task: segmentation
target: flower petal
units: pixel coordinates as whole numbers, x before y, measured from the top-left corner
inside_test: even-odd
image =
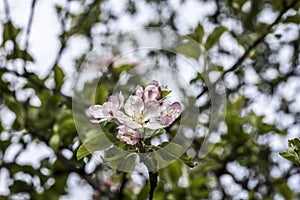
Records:
[[[96,120],[98,119],[90,119],[89,121],[91,122],[89,123],[98,124],[102,122],[106,121],[106,119]]]
[[[118,97],[117,97],[113,95],[111,95],[110,97],[109,95],[108,102],[114,103],[113,104],[117,106],[115,107],[119,107],[119,101]]]
[[[89,113],[95,118],[102,118],[104,117],[103,112],[103,106],[99,105],[93,105],[89,107]]]
[[[143,121],[146,121],[153,117],[157,116],[159,113],[159,102],[154,100],[152,101],[148,101],[150,102],[145,103],[144,116]]]
[[[107,117],[114,117],[115,113],[118,111],[118,107],[113,103],[111,102],[107,102],[103,104],[103,108],[102,111],[104,116]]]
[[[135,130],[129,127],[125,124],[122,125],[118,127],[117,126],[118,132],[117,138],[118,138],[122,141],[126,143],[131,145],[135,145],[138,141],[138,132]]]
[[[143,126],[130,118],[131,119],[123,122],[127,124],[126,125],[133,129],[138,129],[143,127]]]
[[[182,108],[181,107],[180,103],[178,102],[174,102],[171,106],[171,110],[170,112],[172,116],[172,117],[174,120],[180,116]]]
[[[137,85],[135,95],[138,96],[143,99],[144,90],[143,87],[142,87],[139,85]]]
[[[160,119],[163,125],[168,126],[169,125],[174,121],[172,117],[168,116],[162,116]]]
[[[155,130],[160,129],[166,127],[161,124],[157,122],[149,122],[143,127],[148,128],[152,130]]]
[[[142,112],[144,108],[144,104],[142,99],[140,97],[133,95],[132,94],[126,102],[124,106],[124,107],[126,114],[130,115],[131,116],[137,113],[138,113]]]
[[[159,87],[155,85],[151,84],[147,86],[144,91],[144,100],[145,102],[153,100],[157,100],[157,99],[161,94],[161,92],[160,87]]]

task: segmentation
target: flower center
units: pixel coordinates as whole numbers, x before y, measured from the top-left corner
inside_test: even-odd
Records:
[[[132,117],[132,119],[138,123],[142,124],[143,122],[144,115],[143,111],[139,113],[135,113]]]
[[[133,135],[131,133],[127,132],[124,134],[124,136],[129,138],[132,139],[133,137]]]

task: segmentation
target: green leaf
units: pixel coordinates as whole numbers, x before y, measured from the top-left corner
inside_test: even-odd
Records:
[[[76,156],[77,154],[77,160],[79,160],[86,156],[90,155],[92,152],[87,149],[83,143],[78,149],[77,152]]]
[[[287,184],[287,182],[284,182],[280,184],[281,185],[276,186],[276,188],[280,194],[284,197],[285,200],[291,200],[295,198],[295,194],[294,193],[289,187]]]
[[[284,158],[295,163],[299,162],[298,161],[297,156],[295,154],[287,152],[280,152],[279,154]]]
[[[59,134],[53,134],[50,139],[49,142],[50,147],[55,151],[57,151],[59,147],[60,143],[60,139],[61,139]]]
[[[10,53],[12,54],[8,54],[7,57],[8,60],[11,60],[20,58],[26,61],[30,61],[33,62],[34,60],[32,56],[26,51],[20,49],[17,45],[18,44],[15,44],[14,49],[15,50]]]
[[[191,168],[192,168],[198,165],[198,163],[193,161],[193,157],[189,156],[185,153],[180,157],[180,160],[184,162],[185,164]]]
[[[15,180],[13,184],[13,185],[10,186],[10,192],[15,194],[18,193],[26,191],[32,191],[33,187],[34,186],[30,185],[23,181],[19,180]]]
[[[293,139],[288,141],[289,148],[297,153],[300,153],[300,138],[295,138]]]
[[[55,79],[56,88],[60,89],[62,86],[64,82],[64,77],[65,77],[64,73],[62,69],[56,65],[55,65],[53,69],[54,73],[54,81]]]
[[[96,151],[101,151],[106,149],[107,148],[112,145],[112,144],[103,133],[101,134],[99,134],[89,139],[81,145],[77,151],[77,159],[79,160],[84,157],[91,154],[92,153]]]
[[[218,71],[223,72],[224,72],[224,67],[222,66],[217,66]]]
[[[284,21],[283,19],[283,23],[292,23],[299,24],[300,22],[300,15],[298,14],[290,16],[288,16]]]
[[[147,182],[141,190],[137,197],[138,200],[147,200],[148,199],[148,195],[149,185]]]
[[[300,138],[295,138],[288,141],[288,152],[281,152],[280,155],[286,159],[293,162],[298,165],[300,166]]]
[[[202,43],[202,40],[205,33],[203,26],[199,23],[195,30],[196,35],[197,33],[198,38],[198,42],[201,43]]]
[[[179,45],[176,49],[177,52],[182,54],[188,57],[192,57],[193,58],[198,59],[201,53],[200,45],[197,45],[197,43],[193,41],[189,41]]]
[[[95,97],[95,104],[102,104],[107,101],[109,94],[109,92],[104,84],[100,84],[97,88],[96,90]]]
[[[124,65],[116,66],[115,65],[114,71],[114,75],[118,78],[123,71],[129,71],[134,68],[134,65],[130,64],[122,64]]]
[[[11,21],[9,21],[3,25],[3,43],[9,40],[11,40],[15,41],[17,36],[19,33],[21,29],[17,28],[13,25]]]
[[[225,31],[227,31],[227,28],[220,26],[222,27],[218,27],[213,30],[213,31],[208,37],[205,44],[205,49],[208,50],[214,46],[214,45],[218,43],[220,38]]]
[[[161,96],[157,99],[160,100],[164,98],[172,92],[171,90],[162,90],[161,92]]]
[[[284,1],[272,0],[272,4],[275,9],[279,11],[282,11],[283,10],[285,6],[284,5]]]
[[[24,126],[25,120],[25,113],[23,107],[21,103],[16,101],[13,97],[9,95],[3,94],[2,96],[5,101],[5,105],[13,112],[14,112],[16,116],[16,120],[14,121],[13,128],[16,130]]]

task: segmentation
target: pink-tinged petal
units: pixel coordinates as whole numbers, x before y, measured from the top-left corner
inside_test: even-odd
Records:
[[[126,113],[127,114],[131,116],[132,116],[143,111],[144,107],[144,105],[143,101],[140,97],[133,95],[132,94],[126,102],[124,106],[124,109]]]
[[[130,145],[135,145],[138,141],[138,132],[135,130],[127,126],[127,124],[124,124],[122,125],[118,127],[117,126],[118,132],[117,138],[126,143]]]
[[[114,117],[114,116],[116,112],[117,110],[118,112],[118,107],[116,107],[116,105],[111,102],[107,102],[103,104],[103,108],[102,111],[104,116],[107,117]]]
[[[175,102],[170,106],[175,110],[177,110],[181,111],[181,106],[179,102]]]
[[[153,80],[146,85],[156,85],[154,86],[159,87],[159,85],[158,81],[154,80]]]
[[[117,107],[119,107],[119,103],[120,105],[119,101],[118,97],[117,97],[113,95],[111,95],[110,97],[109,95],[108,102],[110,102],[116,106]]]
[[[104,117],[103,112],[103,106],[99,105],[93,105],[89,107],[89,113],[95,118],[102,118]]]
[[[91,122],[89,123],[98,124],[107,120],[105,119],[98,120],[94,119],[90,119],[89,121]]]
[[[155,130],[160,129],[166,127],[161,124],[156,122],[149,122],[143,127],[148,128],[152,130]]]
[[[144,97],[143,98],[144,94],[144,90],[143,87],[142,87],[139,85],[137,85],[135,95],[143,99]]]
[[[160,87],[158,87],[154,85],[149,85],[145,88],[144,93],[144,100],[145,102],[153,100],[157,100],[157,99],[161,94],[161,92]]]
[[[136,130],[133,134],[132,141],[134,145],[138,142],[139,138],[138,133]]]
[[[157,116],[159,112],[159,102],[154,100],[152,101],[150,101],[145,103],[144,116],[143,121],[146,121],[153,117]]]
[[[173,118],[169,116],[162,116],[160,119],[163,125],[166,126],[170,125],[173,121]]]
[[[171,107],[171,113],[172,117],[174,120],[180,116],[182,108],[181,107],[181,106],[179,102],[176,102],[172,104]]]

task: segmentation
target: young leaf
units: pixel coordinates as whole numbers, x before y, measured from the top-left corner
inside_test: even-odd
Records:
[[[205,33],[203,26],[199,23],[195,30],[196,35],[197,33],[198,38],[198,42],[201,43],[202,43],[202,40]]]
[[[205,49],[208,50],[214,46],[214,45],[218,43],[220,38],[225,31],[227,31],[227,28],[220,26],[222,27],[218,27],[214,29],[214,30],[208,37],[205,44]]]
[[[110,146],[112,145],[112,144],[103,133],[101,134],[99,134],[89,139],[81,145],[77,151],[77,159],[79,160],[84,157],[96,151],[100,151],[104,150]]]
[[[56,65],[55,65],[53,69],[54,73],[54,78],[56,86],[56,88],[60,89],[63,84],[65,75],[64,74],[64,73],[61,68]]]
[[[171,90],[162,90],[161,92],[161,96],[157,99],[159,100],[164,98],[172,92]]]
[[[195,165],[196,167],[198,163],[193,161],[193,157],[189,156],[185,153],[180,157],[180,160],[184,162],[185,164],[191,168],[195,167]]]
[[[57,151],[59,147],[60,139],[60,135],[56,134],[55,134],[53,135],[52,135],[49,141],[49,144],[51,148],[55,151]]]
[[[297,162],[297,158],[295,154],[287,152],[280,152],[279,154],[284,158],[292,162],[296,162],[295,163]]]
[[[192,57],[193,58],[198,59],[201,53],[201,50],[199,44],[198,46],[196,42],[189,41],[189,42],[184,43],[179,45],[176,49],[176,52],[180,53],[188,57]]]

